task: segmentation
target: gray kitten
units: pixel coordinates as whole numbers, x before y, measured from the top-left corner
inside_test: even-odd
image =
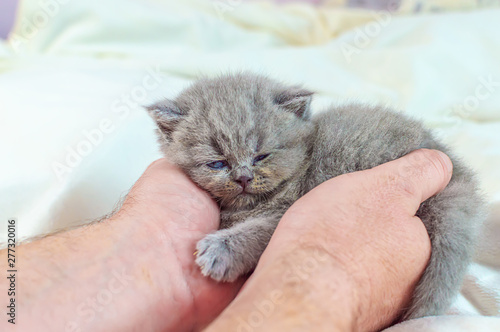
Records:
[[[300,197],[322,182],[341,174],[368,169],[403,156],[419,148],[439,149],[450,156],[454,164],[454,172],[450,183],[444,191],[422,203],[417,213],[424,223],[430,236],[432,247],[430,262],[416,289],[411,305],[404,315],[406,319],[442,313],[448,306],[458,290],[471,257],[477,226],[481,223],[483,205],[473,173],[457,159],[419,122],[384,108],[354,104],[332,109],[312,117],[310,112],[311,92],[296,86],[287,86],[262,76],[247,74],[236,74],[200,80],[184,91],[174,100],[164,100],[148,108],[150,114],[157,123],[161,150],[168,159],[179,166],[202,188],[209,192],[219,204],[221,211],[221,229],[198,242],[196,263],[200,266],[203,274],[219,281],[232,281],[254,269],[284,212]]]

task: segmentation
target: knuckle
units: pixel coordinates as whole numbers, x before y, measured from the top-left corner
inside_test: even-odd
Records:
[[[426,189],[433,183],[445,177],[448,172],[448,170],[445,158],[442,153],[435,150],[425,149],[421,149],[411,153],[402,165],[399,171],[390,178],[389,185],[390,189],[394,191],[400,196],[412,199],[419,198]]]
[[[421,156],[421,161],[417,167],[420,167],[420,172],[425,179],[444,178],[448,172],[446,162],[442,153],[435,150],[423,149],[416,152]]]
[[[404,197],[412,198],[416,197],[419,193],[418,187],[416,183],[412,179],[403,177],[399,177],[397,182],[395,186],[396,189],[399,194]]]
[[[413,179],[413,176],[407,174],[406,176],[396,175],[389,177],[388,185],[390,190],[399,196],[407,197],[412,198],[418,194],[418,190],[417,185]]]

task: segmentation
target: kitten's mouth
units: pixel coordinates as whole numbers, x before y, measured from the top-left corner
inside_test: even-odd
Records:
[[[248,197],[252,196],[257,197],[255,196],[259,196],[263,193],[257,192],[256,192],[250,188],[246,187],[248,188],[241,189],[236,195],[238,197]]]
[[[238,191],[237,196],[239,196],[243,197],[255,195],[255,193],[253,193],[249,187],[244,187],[246,188],[241,188],[239,192]]]

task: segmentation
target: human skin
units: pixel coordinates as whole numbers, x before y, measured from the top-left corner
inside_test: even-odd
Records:
[[[285,215],[253,274],[235,300],[229,305],[244,282],[243,278],[234,283],[217,283],[203,276],[194,262],[193,252],[197,241],[218,228],[218,208],[211,198],[178,169],[163,159],[154,162],[135,184],[120,210],[112,218],[80,228],[56,234],[18,247],[17,311],[19,315],[14,326],[3,320],[4,330],[71,331],[195,331],[206,327],[218,316],[206,331],[228,331],[252,327],[257,323],[256,331],[364,331],[381,329],[397,319],[427,263],[430,253],[430,242],[423,225],[414,215],[420,203],[444,188],[451,177],[451,162],[443,154],[430,150],[420,150],[398,160],[369,170],[341,176],[324,183],[296,202]],[[265,312],[257,322],[252,318],[259,309],[256,303],[272,303],[272,309]],[[6,252],[2,251],[1,269],[7,270]],[[0,289],[7,289],[7,279],[1,278]],[[1,292],[2,304],[8,301],[6,292]]]

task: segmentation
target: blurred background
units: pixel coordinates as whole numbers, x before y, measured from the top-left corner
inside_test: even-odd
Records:
[[[500,33],[500,0],[280,0],[270,1],[232,0],[18,0],[0,0],[0,149],[4,158],[0,163],[0,219],[18,218],[18,238],[24,238],[91,221],[109,212],[151,162],[159,157],[153,123],[142,107],[164,97],[172,97],[202,75],[211,76],[226,72],[246,70],[266,74],[285,83],[298,84],[316,92],[312,107],[318,113],[328,106],[354,101],[390,106],[421,120],[476,170],[491,210],[473,263],[460,295],[448,314],[487,316],[500,316]],[[486,327],[465,319],[448,331],[458,331],[470,323],[474,331],[488,331]],[[0,247],[6,236],[6,227],[0,227]]]
[[[6,38],[11,29],[14,22],[15,14],[16,9],[18,0],[2,0],[0,3],[0,38]]]
[[[296,3],[301,2],[316,5],[321,5],[344,6],[352,8],[372,9],[383,10],[397,10],[401,4],[401,0],[269,0],[277,4]],[[498,5],[498,0],[461,0],[431,1],[419,0],[417,1],[406,1],[408,7],[417,12],[421,10],[424,6],[429,6],[435,10],[445,7],[454,8],[486,7]],[[6,38],[14,22],[15,13],[19,0],[2,0],[0,3],[0,38]],[[227,1],[227,3],[233,4],[240,1]],[[253,1],[251,0],[239,0],[242,1]],[[225,2],[219,1],[223,4]]]

